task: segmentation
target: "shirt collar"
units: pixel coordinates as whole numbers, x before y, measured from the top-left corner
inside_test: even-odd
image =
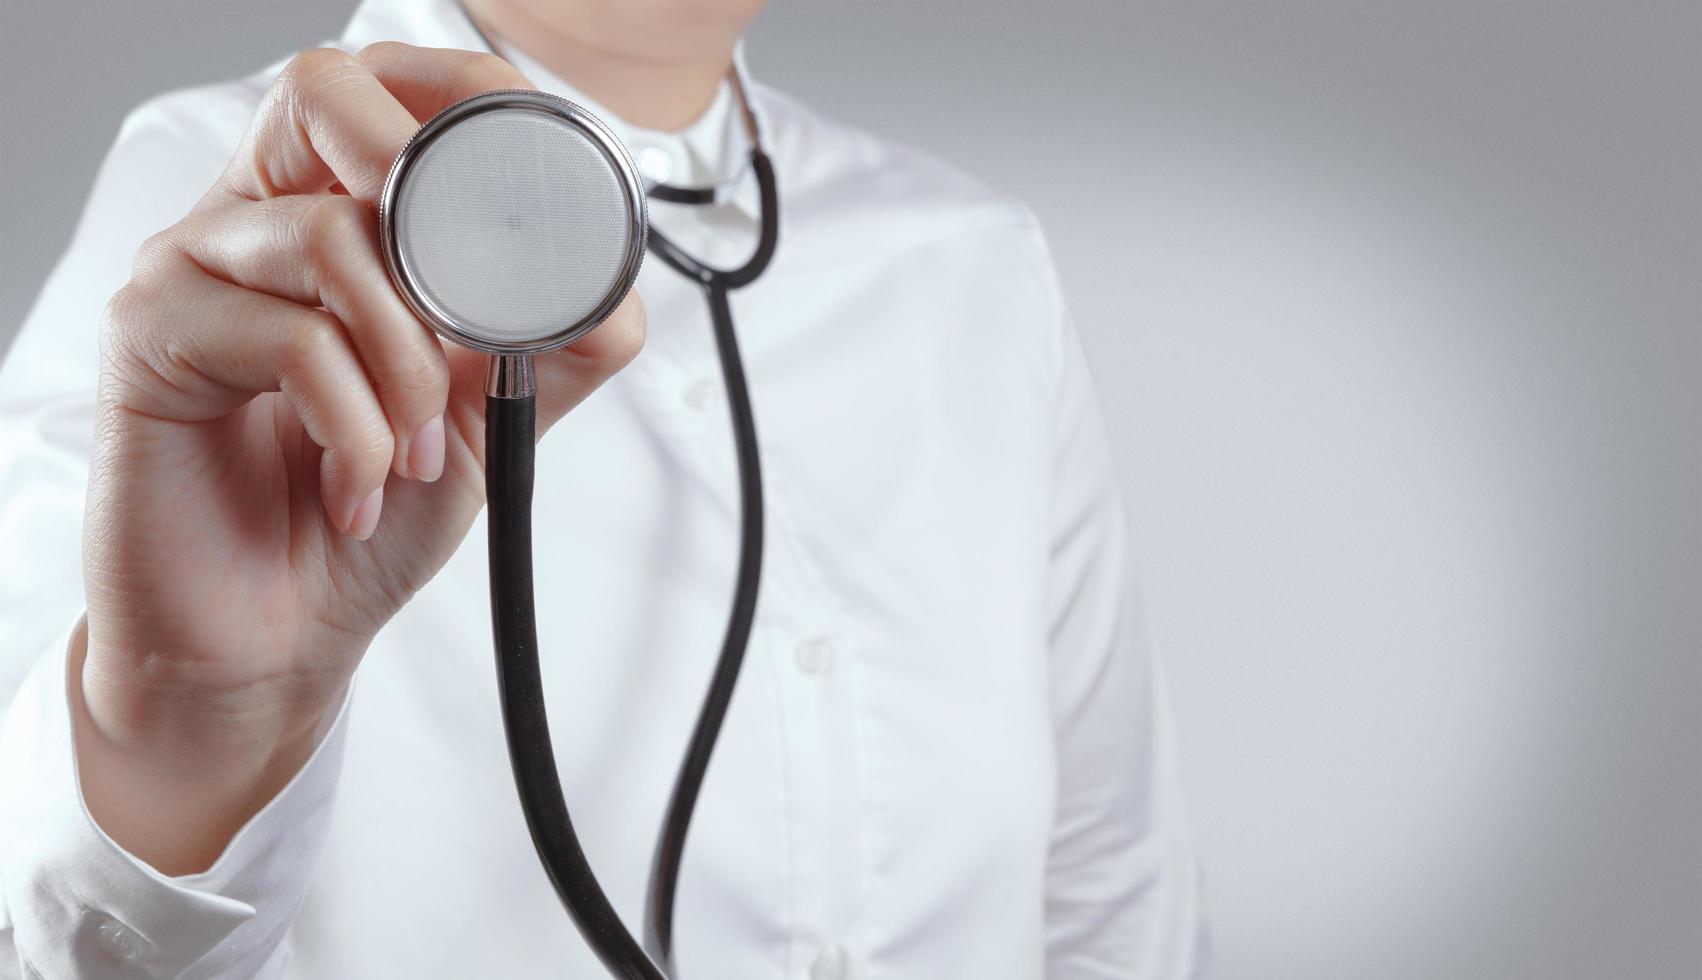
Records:
[[[729,83],[723,80],[710,106],[693,122],[672,134],[630,125],[511,44],[499,53],[540,89],[575,102],[604,120],[628,147],[645,178],[686,186],[709,184],[738,174],[741,178],[724,202],[753,220],[759,216],[760,200],[748,168],[749,141]],[[398,40],[418,45],[483,51],[487,47],[456,0],[363,0],[344,33],[344,42],[353,49],[381,40]],[[734,55],[734,70],[746,81],[742,41]],[[763,117],[747,80],[743,86],[760,124]]]

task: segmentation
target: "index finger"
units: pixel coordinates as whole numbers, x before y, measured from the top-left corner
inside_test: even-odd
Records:
[[[463,50],[422,48],[399,42],[387,41],[368,45],[356,57],[421,124],[452,104],[485,92],[504,89],[534,89],[534,85],[507,61],[491,53]]]
[[[294,57],[269,90],[220,184],[238,196],[256,200],[288,194],[321,192],[339,183],[353,196],[369,203],[377,200],[393,161],[424,119],[455,102],[493,88],[532,88],[521,74],[497,56],[473,52],[423,48],[388,42],[369,47],[356,56],[334,48],[313,49]]]

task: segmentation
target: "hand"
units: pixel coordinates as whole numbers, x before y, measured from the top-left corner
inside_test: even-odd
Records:
[[[131,281],[111,300],[106,323],[84,548],[88,608],[77,729],[84,795],[96,819],[120,844],[167,875],[205,869],[246,820],[279,790],[306,758],[316,726],[340,695],[374,635],[452,555],[483,503],[483,356],[442,344],[397,297],[382,263],[374,205],[393,159],[421,122],[452,102],[491,89],[532,87],[512,67],[494,56],[383,43],[352,55],[320,49],[295,57],[270,89],[227,170],[187,217],[142,246]],[[540,432],[636,355],[645,331],[641,303],[631,295],[609,320],[571,348],[536,359]]]

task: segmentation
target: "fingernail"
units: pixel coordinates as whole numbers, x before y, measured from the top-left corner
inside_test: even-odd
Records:
[[[410,439],[407,464],[410,474],[417,479],[432,483],[442,475],[445,463],[446,441],[443,417],[439,415],[426,423]]]
[[[383,487],[380,486],[364,498],[357,506],[349,522],[348,534],[358,540],[365,540],[371,537],[376,527],[382,507]]]

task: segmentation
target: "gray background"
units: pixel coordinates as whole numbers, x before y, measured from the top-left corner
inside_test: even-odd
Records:
[[[1116,4],[779,1],[754,30],[748,50],[755,74],[873,130],[927,147],[1030,201],[1046,222],[1097,375],[1144,553],[1155,628],[1168,655],[1225,978],[1691,978],[1702,976],[1702,117],[1702,5],[1652,2]],[[339,30],[346,2],[4,0],[0,16],[0,340],[9,335],[66,238],[98,161],[127,105],[166,88],[240,74]]]

